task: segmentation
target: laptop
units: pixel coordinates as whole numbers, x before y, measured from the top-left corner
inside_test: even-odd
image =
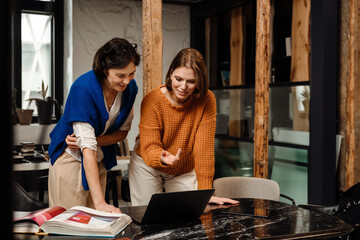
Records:
[[[205,190],[196,190],[176,192],[169,192],[157,193],[153,194],[147,206],[139,206],[130,208],[129,214],[135,222],[142,224],[160,223],[178,220],[196,219],[201,216],[212,195],[213,195],[214,189],[207,189]]]

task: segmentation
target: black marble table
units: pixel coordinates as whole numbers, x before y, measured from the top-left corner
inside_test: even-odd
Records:
[[[240,240],[245,239],[329,239],[332,237],[350,233],[353,229],[352,225],[345,222],[338,218],[320,213],[308,210],[280,202],[257,199],[239,199],[239,206],[223,206],[209,205],[200,219],[189,221],[178,221],[168,222],[161,224],[139,225],[134,222],[129,225],[125,230],[118,234],[117,239],[125,240],[132,239],[218,239],[224,240],[229,239],[236,239]],[[85,239],[80,237],[47,236],[41,239]],[[137,207],[126,207],[120,209],[125,213],[129,213]],[[23,236],[17,235],[14,239],[24,239]],[[26,237],[37,239],[37,236],[28,236]]]

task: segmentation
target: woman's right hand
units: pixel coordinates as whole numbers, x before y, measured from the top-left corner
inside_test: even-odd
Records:
[[[66,139],[65,140],[65,141],[68,146],[70,150],[75,151],[80,150],[80,149],[77,144],[77,138],[74,133],[71,135],[67,135]]]
[[[175,157],[174,155],[173,155],[167,151],[163,151],[161,154],[161,155],[160,159],[163,164],[168,165],[172,165],[176,163],[180,159],[182,151],[180,150],[182,149],[178,149],[178,151]]]
[[[121,210],[118,208],[112,205],[110,205],[105,202],[101,202],[100,204],[95,205],[95,209],[100,211],[112,213],[121,213]]]

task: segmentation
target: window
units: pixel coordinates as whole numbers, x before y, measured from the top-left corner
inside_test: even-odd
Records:
[[[37,109],[34,101],[31,102],[27,99],[34,98],[40,98],[44,97],[40,93],[43,84],[46,89],[47,87],[46,97],[51,97],[57,100],[61,105],[63,98],[63,35],[63,1],[59,1],[16,0],[13,5],[13,30],[14,34],[13,43],[13,57],[14,61],[12,65],[13,87],[16,91],[16,101],[17,107],[26,109],[27,108],[34,109],[33,122],[37,122]],[[59,116],[60,110],[56,108],[55,115]]]
[[[22,100],[21,108],[28,108],[29,98],[39,98],[39,92],[44,84],[45,88],[51,89],[53,72],[52,59],[52,48],[53,40],[51,36],[52,24],[52,15],[47,15],[28,13],[22,13],[21,16],[21,60],[22,65],[21,78],[21,88],[22,92],[21,96]],[[30,107],[34,109],[36,115],[36,108],[33,101]],[[48,90],[46,97],[51,95]]]

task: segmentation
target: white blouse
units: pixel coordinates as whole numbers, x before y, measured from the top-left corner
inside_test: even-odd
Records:
[[[103,153],[100,146],[97,145],[97,143],[94,129],[89,123],[83,122],[74,122],[72,128],[73,126],[74,133],[77,138],[77,144],[81,151],[82,152],[84,148],[88,148],[92,150],[97,151],[97,161],[100,162],[103,158]],[[110,109],[110,112],[107,106],[106,107],[109,114],[109,118],[106,123],[104,131],[101,135],[104,135],[107,130],[115,124],[117,118],[120,113],[120,110],[122,98],[122,92],[118,92],[114,100],[114,104]],[[133,107],[124,123],[119,130],[124,131],[128,131],[131,129],[131,125],[133,118]],[[79,161],[81,161],[81,155],[79,150],[75,151],[70,150],[70,148],[66,147],[65,151],[73,157]],[[104,96],[104,105],[106,101]]]

